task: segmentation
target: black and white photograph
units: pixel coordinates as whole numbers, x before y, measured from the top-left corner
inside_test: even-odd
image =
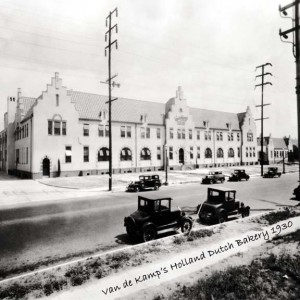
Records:
[[[300,299],[300,34],[300,0],[213,0],[209,1],[199,0],[0,0],[0,300],[114,300],[296,300]]]

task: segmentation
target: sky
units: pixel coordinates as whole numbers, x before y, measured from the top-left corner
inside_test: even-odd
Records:
[[[0,129],[3,129],[3,117],[8,96],[16,96],[18,87],[22,89],[22,96],[38,97],[45,89],[55,72],[59,72],[64,86],[73,90],[104,95],[108,95],[108,85],[100,83],[108,78],[108,59],[104,56],[106,26],[105,21],[110,11],[118,7],[118,18],[114,13],[111,24],[118,24],[118,33],[114,32],[112,38],[118,40],[118,49],[112,49],[112,74],[118,74],[115,81],[120,84],[120,88],[114,87],[113,96],[130,98],[163,103],[175,95],[178,86],[182,86],[188,105],[193,107],[239,113],[245,111],[249,105],[255,118],[260,118],[260,108],[255,106],[261,104],[261,88],[253,88],[262,81],[254,78],[262,72],[255,67],[267,63],[272,63],[264,70],[273,74],[265,77],[273,85],[266,85],[264,91],[264,103],[272,104],[264,107],[264,116],[270,118],[264,121],[264,135],[297,137],[297,109],[295,89],[296,68],[291,44],[281,42],[278,32],[280,27],[284,30],[292,27],[291,20],[280,16],[278,8],[293,1],[261,0],[175,0],[53,0],[49,1],[31,0],[0,0],[0,102]],[[260,134],[260,121],[257,121],[257,133]],[[289,16],[293,16],[293,9],[288,9]]]

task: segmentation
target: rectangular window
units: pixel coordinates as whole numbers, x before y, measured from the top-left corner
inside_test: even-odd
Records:
[[[257,156],[256,155],[256,152],[254,151],[256,151],[254,146],[253,149],[253,157]],[[272,158],[272,153],[271,156]],[[272,151],[271,150],[271,152],[272,152]]]
[[[19,164],[20,163],[19,150],[20,149],[16,149],[16,164]]]
[[[237,133],[237,141],[240,141],[240,133]]]
[[[59,106],[59,96],[60,95],[56,94],[56,106]]]
[[[104,125],[99,125],[98,128],[98,135],[99,137],[103,137],[104,135]]]
[[[61,122],[59,121],[54,121],[54,135],[60,135],[61,134],[60,132],[61,128],[60,130]]]
[[[28,164],[28,146],[26,149],[26,164]]]
[[[72,147],[70,146],[66,146],[65,149],[65,162],[67,163],[71,163],[72,161]]]
[[[89,147],[88,146],[84,146],[84,155],[83,156],[84,162],[89,162]]]
[[[173,147],[169,147],[169,159],[172,160],[173,160]]]
[[[237,148],[237,154],[239,158],[240,156],[240,147]]]
[[[248,147],[246,147],[246,157],[248,157]]]
[[[223,134],[224,133],[220,132],[220,141],[223,141]]]
[[[150,137],[150,129],[148,126],[146,129],[146,138],[149,139]]]
[[[161,148],[159,145],[157,148],[157,160],[161,160]]]
[[[169,131],[170,139],[173,139],[173,134],[174,136],[173,132],[173,128],[170,128]]]
[[[182,129],[182,139],[185,139],[185,129]]]
[[[131,138],[131,126],[127,126],[127,138]]]
[[[189,139],[190,139],[194,138],[192,136],[192,129],[189,129]]]
[[[89,136],[89,124],[84,124],[83,127],[83,135],[85,136]]]
[[[145,128],[143,127],[141,127],[141,138],[144,139],[145,137]]]
[[[62,135],[66,135],[66,129],[67,131],[66,126],[66,122],[62,122]]]
[[[157,139],[160,139],[161,137],[161,129],[159,128],[157,128]]]
[[[200,159],[200,147],[197,147],[197,159]]]
[[[49,120],[48,121],[48,134],[51,135],[52,135],[53,126],[53,122]]]
[[[197,130],[197,140],[200,140],[200,130]]]
[[[211,131],[205,131],[205,140],[209,140],[210,142],[211,138]]]
[[[177,139],[181,139],[181,129],[177,129]]]
[[[121,138],[125,138],[125,126],[121,126]]]
[[[193,159],[193,147],[190,147],[190,159]]]
[[[109,135],[109,125],[105,125],[105,137],[108,137]]]

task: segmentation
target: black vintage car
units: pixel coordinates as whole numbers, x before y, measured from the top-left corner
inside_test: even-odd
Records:
[[[222,223],[227,221],[229,216],[240,216],[244,217],[249,216],[250,212],[250,207],[245,205],[236,200],[236,190],[225,188],[220,188],[216,189],[212,188],[208,188],[207,200],[203,204],[198,206],[198,215],[201,222],[208,223]]]
[[[228,180],[229,181],[241,181],[243,179],[247,181],[249,180],[250,176],[247,174],[246,174],[245,170],[237,169],[233,171],[235,172],[233,173],[232,173]]]
[[[293,194],[295,197],[295,199],[300,200],[300,185],[294,189]]]
[[[179,209],[171,211],[171,204],[172,198],[149,199],[138,195],[138,209],[133,213],[129,216],[124,218],[124,225],[129,236],[134,239],[138,238],[145,242],[147,241],[154,240],[156,237],[158,232],[164,230],[171,229],[175,230],[181,228],[182,233],[186,233],[190,231],[192,227],[192,217],[186,216],[184,212]]]
[[[140,175],[138,181],[131,182],[127,187],[127,191],[140,192],[138,191],[150,189],[158,190],[161,185],[161,180],[159,179],[159,175]]]
[[[225,177],[222,173],[221,171],[210,171],[208,175],[205,176],[202,180],[202,184],[213,184],[219,182],[223,183],[225,181]]]
[[[273,178],[277,176],[279,178],[281,176],[281,172],[279,172],[277,167],[269,167],[267,172],[265,173],[264,173],[263,177],[266,178]]]

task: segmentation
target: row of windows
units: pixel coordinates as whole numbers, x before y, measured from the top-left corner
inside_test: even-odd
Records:
[[[255,147],[248,147],[250,148],[246,147],[246,157],[253,157],[251,156],[256,157],[256,152]]]
[[[67,133],[67,129],[66,122],[64,121],[58,121],[48,120],[48,135],[66,135]]]
[[[18,140],[28,137],[28,124],[26,124],[21,127],[17,127],[17,128],[15,132],[15,140]]]
[[[120,155],[120,161],[132,161],[132,151],[126,147],[121,150]],[[98,152],[98,161],[109,161],[109,149],[103,146]],[[141,150],[140,155],[140,160],[151,160],[151,154],[150,149],[145,147]],[[72,150],[71,146],[66,146],[66,150],[65,163],[72,163]],[[84,145],[83,150],[83,162],[89,162],[89,147]],[[255,157],[256,155],[255,151],[255,147],[251,148],[246,147],[246,157],[251,156]],[[204,157],[208,159],[212,157],[212,151],[209,147],[205,149]],[[222,148],[218,148],[216,154],[216,158],[224,158],[224,152]],[[235,152],[233,148],[229,148],[227,154],[228,158],[235,158]],[[162,154],[162,150],[160,146],[157,146],[157,160],[161,160]],[[188,152],[191,160],[194,158],[194,147],[190,147]],[[173,147],[169,146],[169,159],[173,161]],[[197,151],[196,155],[197,159],[200,159],[200,147],[197,147]],[[240,157],[240,147],[237,147],[237,157]]]
[[[132,136],[131,126],[121,126],[120,134],[121,138],[131,138]],[[140,135],[141,139],[151,139],[151,132],[150,127],[140,127]],[[108,125],[99,125],[98,129],[98,133],[99,137],[108,137],[109,131]],[[186,139],[186,132],[184,128],[177,128],[177,139]],[[211,141],[212,137],[212,134],[210,130],[204,132],[204,139],[207,141]],[[89,124],[83,124],[83,136],[89,136]],[[216,141],[223,141],[223,132],[217,130],[216,135]],[[234,132],[228,132],[227,137],[227,141],[234,141]],[[169,138],[174,140],[174,129],[169,127]],[[253,142],[253,136],[252,132],[247,132],[247,141]],[[161,137],[161,128],[156,128],[156,136],[159,140]],[[188,137],[191,141],[193,138],[193,130],[189,128],[188,133]],[[196,136],[197,140],[200,140],[200,130],[196,130]],[[237,141],[240,141],[240,133],[236,133],[236,137]]]

